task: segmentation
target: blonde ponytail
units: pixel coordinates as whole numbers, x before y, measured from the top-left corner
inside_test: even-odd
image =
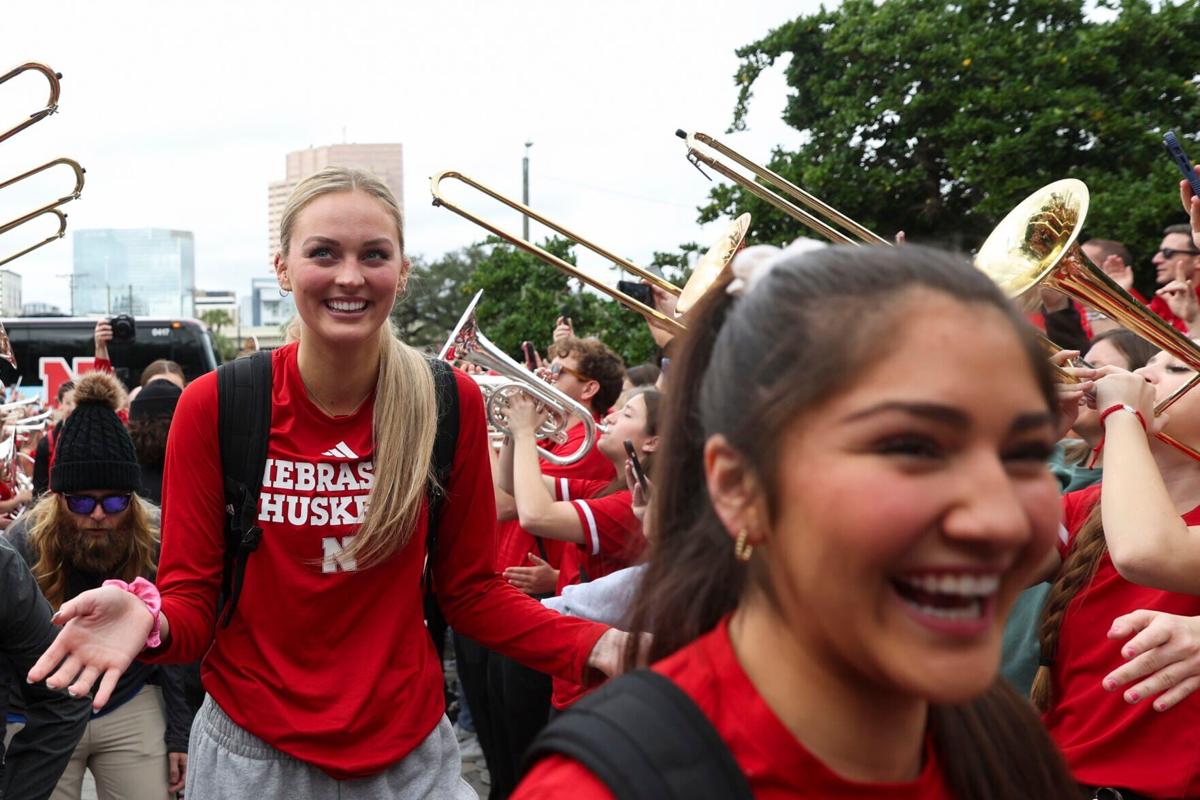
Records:
[[[373,415],[375,483],[370,493],[368,511],[350,547],[337,558],[354,560],[360,568],[386,559],[407,544],[415,528],[428,481],[432,479],[431,468],[432,453],[437,427],[437,406],[432,372],[424,356],[398,339],[389,324],[381,327],[380,358]]]

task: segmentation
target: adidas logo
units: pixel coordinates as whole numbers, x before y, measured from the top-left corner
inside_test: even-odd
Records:
[[[322,455],[335,458],[358,459],[359,457],[352,449],[348,447],[344,441],[341,441],[331,449],[324,452]]]

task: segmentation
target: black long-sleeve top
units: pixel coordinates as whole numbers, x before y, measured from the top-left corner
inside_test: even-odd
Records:
[[[0,743],[0,797],[12,800],[44,800],[51,795],[85,729],[90,713],[90,701],[86,698],[74,699],[64,692],[52,691],[43,684],[31,685],[26,683],[24,676],[55,638],[57,630],[50,622],[51,611],[26,563],[11,545],[0,536],[0,663]],[[23,700],[27,723],[13,740],[6,755],[4,749],[5,706],[10,692],[9,681],[13,676]]]

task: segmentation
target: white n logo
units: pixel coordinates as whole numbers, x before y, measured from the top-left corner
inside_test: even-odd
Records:
[[[348,536],[340,539],[336,537],[326,537],[322,539],[323,555],[322,571],[327,574],[341,571],[356,571],[356,559],[343,555],[343,551],[351,546],[354,536]]]

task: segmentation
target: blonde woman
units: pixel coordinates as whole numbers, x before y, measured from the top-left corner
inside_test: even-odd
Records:
[[[135,657],[181,662],[204,656],[202,679],[209,696],[198,716],[192,739],[189,798],[409,798],[474,796],[462,780],[455,736],[444,714],[441,670],[423,623],[421,577],[426,550],[425,492],[438,411],[430,367],[422,355],[395,339],[388,317],[408,278],[400,212],[390,191],[376,178],[357,170],[332,168],[299,184],[285,209],[275,267],[281,291],[295,293],[300,339],[273,352],[272,421],[259,507],[262,543],[249,559],[241,596],[229,627],[214,626],[224,551],[224,504],[217,427],[217,380],[212,373],[191,383],[178,403],[165,461],[160,613],[154,587],[101,588],[64,605],[59,617],[67,627],[29,676],[83,694],[99,679],[94,705],[104,706],[114,681]],[[460,414],[457,449],[440,523],[433,573],[443,611],[454,628],[539,670],[580,680],[588,666],[614,665],[620,636],[596,624],[560,617],[496,578],[490,565],[494,511],[482,400],[472,380],[457,373]]]

